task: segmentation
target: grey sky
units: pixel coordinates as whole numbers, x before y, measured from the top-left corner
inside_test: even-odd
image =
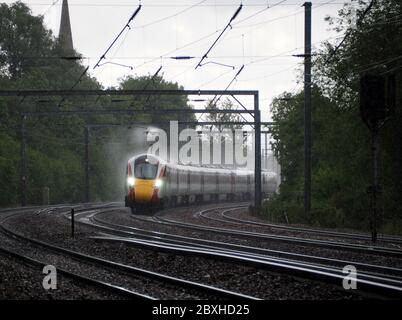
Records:
[[[257,0],[242,1],[228,0],[176,0],[172,1],[152,0],[142,0],[142,9],[131,24],[131,30],[125,32],[109,53],[102,63],[111,62],[132,66],[133,70],[110,63],[92,70],[96,62],[125,24],[138,6],[139,1],[117,0],[89,0],[79,1],[69,0],[71,24],[75,49],[86,58],[83,63],[90,66],[90,74],[94,76],[105,86],[117,85],[119,78],[129,75],[138,75],[153,74],[161,65],[164,77],[168,80],[177,82],[187,89],[225,89],[239,69],[244,63],[245,67],[230,89],[255,89],[260,91],[260,103],[263,121],[270,120],[269,107],[273,97],[286,90],[293,91],[300,88],[303,84],[296,85],[296,68],[303,60],[290,55],[303,52],[304,38],[304,1],[289,0],[275,6],[280,0],[269,1]],[[335,16],[346,1],[313,0],[313,28],[312,41],[318,46],[320,41],[337,36],[323,19],[327,15]],[[57,36],[59,27],[62,1],[37,0],[24,2],[31,7],[34,14],[45,14],[45,23]],[[241,2],[244,7],[233,23],[233,29],[227,31],[203,63],[216,62],[234,66],[236,70],[211,63],[194,70],[197,63],[229,21]],[[176,55],[197,56],[192,60],[178,61],[167,58]],[[267,9],[267,3],[271,8]]]

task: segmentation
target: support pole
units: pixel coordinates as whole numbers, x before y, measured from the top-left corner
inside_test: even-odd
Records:
[[[232,149],[233,165],[233,169],[236,169],[236,150],[235,152],[236,148],[236,133],[234,129],[232,129]]]
[[[255,166],[254,170],[255,196],[254,203],[255,209],[255,213],[260,215],[262,202],[261,197],[261,129],[259,103],[259,96],[257,92],[254,96],[254,107],[255,115],[254,113],[255,121]]]
[[[75,239],[74,238],[75,234],[75,212],[73,207],[71,210],[71,238]]]
[[[46,206],[50,204],[50,191],[49,187],[44,187],[42,190],[42,205]]]
[[[268,133],[266,132],[264,133],[265,143],[265,150],[264,154],[265,160],[265,170],[268,170],[268,138],[267,140]]]
[[[26,116],[22,116],[21,121],[21,206],[26,206],[27,202],[27,173],[26,154],[26,127],[25,129],[26,123]]]
[[[306,219],[310,217],[311,205],[311,130],[311,6],[311,2],[304,2],[305,12],[305,39],[304,70],[304,124],[305,128],[304,133],[304,211]]]
[[[378,161],[380,148],[379,139],[379,129],[376,124],[372,130],[372,147],[373,175],[372,180],[373,178],[373,182],[371,193],[371,202],[372,209],[371,226],[372,242],[377,242],[378,224],[378,215],[379,211],[378,206],[378,198],[380,195],[381,190],[379,185],[378,172]]]
[[[86,126],[85,129],[85,202],[87,202],[87,204],[90,200],[90,191],[89,172],[89,129],[90,131],[89,126]]]

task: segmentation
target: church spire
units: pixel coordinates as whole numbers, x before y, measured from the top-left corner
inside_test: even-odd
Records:
[[[59,39],[62,49],[69,53],[73,53],[73,44],[70,20],[68,2],[67,0],[63,0],[62,8],[61,19],[59,34]]]

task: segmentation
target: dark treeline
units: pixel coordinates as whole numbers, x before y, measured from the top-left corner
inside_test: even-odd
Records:
[[[279,194],[268,205],[270,215],[277,221],[284,221],[284,211],[292,222],[297,223],[309,222],[316,225],[335,227],[369,228],[369,213],[370,203],[367,189],[371,182],[372,166],[370,150],[370,132],[361,120],[359,112],[359,76],[366,73],[396,76],[396,109],[381,131],[381,153],[380,168],[383,197],[382,232],[402,232],[402,115],[401,111],[402,31],[402,3],[398,0],[387,1],[374,1],[370,10],[360,19],[368,5],[367,1],[353,2],[357,9],[357,19],[354,19],[352,5],[345,5],[339,12],[339,17],[327,19],[330,25],[339,32],[347,32],[348,36],[334,55],[335,46],[328,42],[314,55],[313,68],[313,138],[312,161],[312,217],[305,217],[303,211],[303,181],[304,175],[303,156],[303,109],[304,105],[303,92],[293,93],[285,92],[272,103],[273,120],[277,123],[274,132],[276,142],[272,145],[282,166],[283,179]]]
[[[100,116],[82,117],[78,116],[30,118],[26,119],[28,187],[27,199],[29,204],[40,204],[42,200],[42,190],[47,186],[50,190],[50,203],[72,203],[84,201],[85,194],[84,185],[85,125],[97,123],[117,123],[128,124],[133,121],[150,122],[158,122],[173,119],[191,121],[195,118],[186,114],[161,114],[157,115],[113,116]],[[0,86],[1,90],[38,89],[102,89],[101,84],[85,72],[86,68],[81,62],[79,52],[65,52],[55,36],[45,28],[42,17],[34,16],[25,4],[18,2],[10,5],[0,3]],[[182,96],[94,97],[65,97],[48,97],[0,98],[0,207],[16,205],[20,202],[21,146],[21,111],[63,111],[80,109],[107,108],[121,109],[134,108],[138,109],[157,108],[189,108],[187,98]],[[91,201],[123,200],[123,190],[124,161],[141,147],[138,137],[142,132],[137,128],[128,126],[119,128],[97,128],[90,131],[90,153]],[[165,81],[162,76],[153,77],[150,75],[136,78],[130,77],[122,78],[118,87],[124,89],[182,89],[178,84]]]

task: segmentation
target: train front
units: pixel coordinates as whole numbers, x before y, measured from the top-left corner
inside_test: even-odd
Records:
[[[156,157],[148,154],[144,154],[132,158],[128,161],[127,172],[125,206],[131,208],[134,213],[137,208],[142,208],[155,207],[160,205],[160,201],[159,192],[163,184],[163,180],[160,176],[161,172],[160,167],[161,167],[160,160]]]

